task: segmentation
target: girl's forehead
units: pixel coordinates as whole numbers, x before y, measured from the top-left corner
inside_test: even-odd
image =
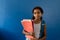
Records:
[[[40,10],[39,9],[35,9],[34,12],[40,12]]]

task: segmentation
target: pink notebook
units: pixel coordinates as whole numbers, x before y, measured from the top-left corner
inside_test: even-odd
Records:
[[[21,22],[25,31],[29,32],[33,32],[33,28],[32,21],[31,19],[23,19]],[[28,35],[25,36],[28,38],[34,38],[32,36]]]

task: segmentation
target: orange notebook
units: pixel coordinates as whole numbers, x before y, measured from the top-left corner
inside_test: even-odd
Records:
[[[23,19],[21,22],[23,27],[25,31],[29,32],[33,32],[33,28],[32,21],[31,19]],[[34,38],[32,36],[28,35],[25,36],[28,38]]]

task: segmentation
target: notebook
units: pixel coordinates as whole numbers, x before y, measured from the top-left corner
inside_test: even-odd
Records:
[[[31,19],[23,19],[21,22],[23,27],[25,31],[29,32],[33,32],[33,28],[32,21]],[[28,38],[34,38],[32,36],[28,35],[25,36]]]

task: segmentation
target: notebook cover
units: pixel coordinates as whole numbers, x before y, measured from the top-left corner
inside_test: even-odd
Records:
[[[25,19],[21,21],[23,26],[24,30],[28,32],[33,32],[33,29],[32,20],[29,19]],[[28,35],[25,36],[28,38],[34,38],[32,36]]]

